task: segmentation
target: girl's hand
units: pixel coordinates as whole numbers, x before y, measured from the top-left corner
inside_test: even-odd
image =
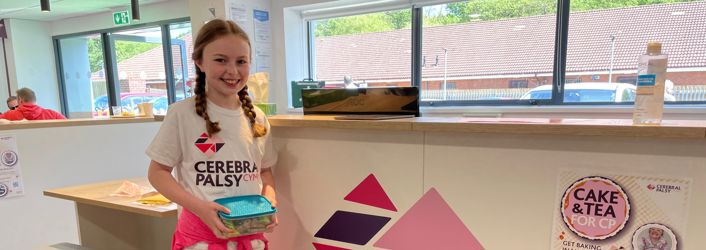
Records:
[[[222,222],[218,215],[218,210],[228,214],[230,213],[230,210],[219,204],[214,202],[206,201],[201,201],[196,207],[193,212],[209,227],[216,237],[220,239],[227,239],[226,233],[232,233],[232,230],[226,227]]]
[[[274,229],[278,224],[278,218],[276,214],[274,214],[273,217],[273,221],[268,226],[267,224],[266,231],[267,233],[271,233],[275,230]],[[277,206],[277,202],[273,195],[269,195],[265,194],[267,195],[262,195],[271,203],[272,207],[276,208]]]
[[[265,194],[263,196],[270,202],[272,207],[276,208],[277,206],[277,202],[276,197],[275,199],[273,195],[269,195]]]
[[[274,229],[278,224],[278,218],[276,214],[274,214],[272,223],[266,226],[266,231],[267,233],[271,233],[275,230]]]

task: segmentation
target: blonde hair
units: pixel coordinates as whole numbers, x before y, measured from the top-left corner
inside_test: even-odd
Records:
[[[192,60],[202,60],[204,48],[210,43],[223,36],[230,35],[234,35],[241,38],[247,42],[249,47],[251,48],[250,40],[246,33],[231,20],[214,19],[205,24],[199,31],[194,43],[194,50],[192,54]],[[196,64],[196,85],[194,90],[195,96],[195,108],[198,115],[204,118],[209,137],[221,131],[219,123],[211,121],[207,111],[206,86],[206,75]],[[256,122],[256,113],[251,99],[248,94],[247,84],[238,94],[239,99],[244,112],[250,122],[251,127],[254,137],[263,137],[267,132],[267,128]],[[247,82],[247,79],[242,80]]]

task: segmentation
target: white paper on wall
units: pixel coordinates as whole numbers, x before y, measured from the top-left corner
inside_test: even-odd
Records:
[[[23,195],[23,190],[24,192],[20,163],[20,157],[17,148],[15,135],[0,135],[0,200],[12,197]]]

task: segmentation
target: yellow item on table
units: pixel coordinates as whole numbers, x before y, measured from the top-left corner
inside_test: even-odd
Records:
[[[169,200],[161,194],[155,194],[157,195],[153,195],[142,198],[137,201],[138,203],[150,205],[166,205],[172,202]]]

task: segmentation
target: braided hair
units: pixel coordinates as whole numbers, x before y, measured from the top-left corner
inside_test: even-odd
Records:
[[[251,46],[248,36],[243,30],[230,20],[215,19],[210,21],[201,28],[194,42],[194,50],[192,54],[193,60],[199,60],[203,58],[203,53],[205,46],[214,41],[218,38],[225,35],[234,35],[243,39]],[[205,120],[207,131],[209,137],[221,131],[219,122],[212,122],[207,111],[206,74],[196,64],[196,85],[194,90],[195,96],[195,109],[197,114]],[[256,113],[250,97],[249,98],[247,84],[238,94],[241,106],[250,123],[254,138],[264,136],[267,132],[267,128],[256,122]]]

